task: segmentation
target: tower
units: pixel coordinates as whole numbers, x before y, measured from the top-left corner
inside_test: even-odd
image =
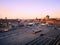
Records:
[[[49,15],[47,15],[45,19],[45,20],[49,20]]]

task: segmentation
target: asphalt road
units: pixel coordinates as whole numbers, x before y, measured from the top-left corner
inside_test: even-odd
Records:
[[[47,38],[45,38],[46,36],[41,38],[41,39],[40,34],[48,34],[49,36],[51,36],[55,38],[57,37],[57,35],[59,35],[60,33],[59,33],[60,31],[57,31],[55,30],[54,32],[53,28],[44,26],[42,28],[41,26],[38,26],[38,27],[37,26],[32,26],[32,27],[21,27],[15,30],[11,30],[12,31],[2,32],[2,33],[0,33],[0,45],[29,45],[31,43],[31,44],[35,44],[35,42],[38,42],[36,44],[39,44],[39,42],[41,42],[41,41],[44,42],[44,44],[50,41],[52,42],[53,41]],[[38,28],[38,29],[42,29],[42,32],[40,32],[36,34],[33,34],[32,30],[34,29],[35,30]],[[47,40],[44,42],[44,40]],[[52,31],[50,31],[51,29]],[[31,42],[29,43],[29,42]],[[34,40],[34,41],[33,41]],[[36,40],[36,41],[35,40]],[[32,41],[32,42],[31,41]],[[35,41],[35,42],[34,42]],[[34,42],[34,43],[33,42]]]
[[[23,45],[28,42],[36,38],[37,36],[38,38],[38,35],[32,34],[31,30],[30,32],[31,28],[21,27],[22,28],[18,28],[18,29],[5,32],[0,32],[0,45]]]

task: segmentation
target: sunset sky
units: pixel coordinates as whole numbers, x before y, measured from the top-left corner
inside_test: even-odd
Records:
[[[47,15],[48,15],[52,18],[60,18],[60,0],[0,0],[0,18],[6,18],[4,17],[11,18],[15,18],[13,19],[17,18],[24,19],[29,19],[30,17],[30,19],[38,17],[36,18],[43,18]]]

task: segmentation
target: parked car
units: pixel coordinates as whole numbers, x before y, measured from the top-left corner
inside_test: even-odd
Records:
[[[0,28],[0,32],[2,32],[9,31],[9,27],[3,27],[5,28]]]
[[[35,34],[43,31],[41,30],[32,30],[33,32],[33,34]]]
[[[33,23],[27,23],[27,26],[33,26],[35,24]]]

